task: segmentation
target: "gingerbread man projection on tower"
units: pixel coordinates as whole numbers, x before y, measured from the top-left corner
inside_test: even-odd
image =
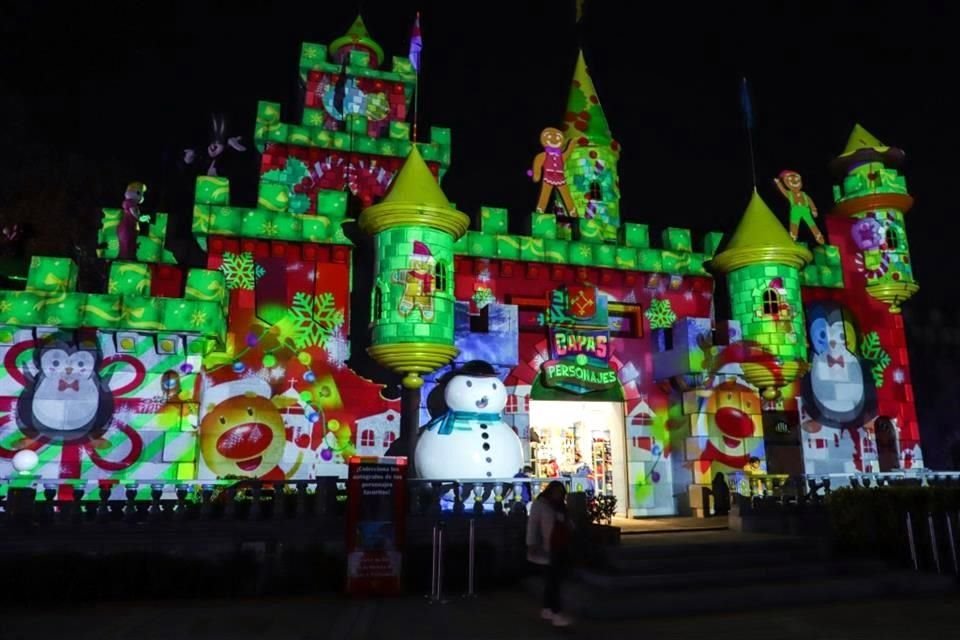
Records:
[[[409,262],[409,270],[394,274],[393,281],[404,286],[404,290],[399,303],[398,312],[402,317],[406,317],[418,309],[424,322],[431,322],[434,318],[434,310],[433,297],[435,290],[435,282],[434,269],[436,261],[427,245],[420,241],[414,241],[413,250]]]
[[[564,168],[565,162],[572,152],[570,139],[564,145],[564,137],[562,132],[556,128],[548,127],[541,132],[540,141],[544,151],[535,156],[532,168],[527,174],[535,181],[542,184],[538,202],[536,212],[543,213],[555,188],[562,197],[568,217],[577,217],[575,205],[565,178]]]
[[[803,190],[802,178],[799,173],[791,170],[783,170],[774,181],[777,187],[790,204],[789,221],[789,232],[794,241],[797,240],[799,228],[801,222],[807,225],[818,244],[825,245],[825,239],[815,223],[814,219],[818,217],[818,211],[814,202]]]

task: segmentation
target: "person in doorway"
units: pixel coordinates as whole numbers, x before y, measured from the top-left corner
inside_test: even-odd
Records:
[[[555,458],[551,457],[548,461],[544,467],[544,470],[546,477],[550,477],[552,478],[559,477],[560,471],[558,463]]]
[[[521,499],[524,504],[530,504],[532,495],[529,481],[521,484]],[[527,479],[532,477],[533,468],[529,466],[525,466],[513,477],[518,478]]]
[[[543,605],[541,617],[558,627],[568,626],[572,621],[562,612],[561,591],[562,582],[569,564],[570,527],[566,506],[566,489],[561,481],[551,481],[543,492],[534,500],[527,524],[526,540],[528,561],[539,568],[544,578]]]

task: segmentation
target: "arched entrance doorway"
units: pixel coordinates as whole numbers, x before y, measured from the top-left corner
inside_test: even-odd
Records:
[[[875,420],[874,427],[877,447],[878,463],[881,472],[892,471],[899,468],[899,450],[896,426],[891,418],[884,416],[880,416]]]
[[[586,490],[617,497],[617,513],[626,514],[629,507],[629,497],[626,456],[625,402],[623,388],[619,384],[608,389],[582,394],[576,394],[542,384],[541,375],[537,375],[531,386],[529,409],[531,436],[531,462],[538,477],[548,477],[559,474],[572,477],[573,490]]]

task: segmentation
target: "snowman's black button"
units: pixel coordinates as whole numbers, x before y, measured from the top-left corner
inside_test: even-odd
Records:
[[[483,433],[482,436],[483,439],[487,439],[489,436],[489,434],[487,433]]]
[[[492,477],[492,472],[488,472],[490,471],[486,472],[486,476],[488,477]]]
[[[486,460],[487,463],[492,463],[492,459],[491,457],[487,457]]]
[[[481,429],[485,429],[489,426],[486,424],[481,424],[480,427]]]
[[[486,451],[490,449],[490,444],[488,443],[484,443],[483,445],[483,449]]]

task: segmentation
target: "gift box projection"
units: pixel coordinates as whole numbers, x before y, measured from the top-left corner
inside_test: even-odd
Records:
[[[418,76],[409,58],[387,57],[359,19],[329,46],[303,44],[298,69],[305,90],[301,121],[282,122],[280,104],[260,102],[252,136],[261,158],[258,198],[251,208],[231,201],[230,177],[211,172],[197,178],[191,229],[206,254],[206,264],[185,267],[166,248],[167,214],[152,211],[147,185],[133,181],[103,213],[99,255],[110,263],[106,292],[78,292],[76,264],[66,258],[34,257],[25,290],[0,292],[0,479],[15,475],[11,460],[21,450],[38,454],[31,476],[66,487],[78,480],[127,482],[345,477],[351,456],[382,456],[402,435],[400,422],[428,425],[418,452],[442,451],[443,460],[417,459],[411,466],[423,472],[473,479],[512,476],[528,465],[536,476],[571,475],[582,488],[616,495],[620,512],[636,516],[678,513],[697,506],[694,496],[720,472],[778,474],[872,472],[923,466],[900,306],[916,292],[905,223],[912,201],[900,168],[905,155],[856,125],[845,148],[831,165],[834,203],[820,210],[806,191],[820,177],[784,170],[763,189],[727,206],[731,217],[743,210],[736,227],[694,240],[689,230],[670,226],[657,237],[620,207],[619,144],[615,141],[582,52],[576,62],[568,105],[557,105],[557,121],[530,133],[530,214],[489,206],[470,217],[451,204],[439,183],[451,162],[451,131],[433,126],[428,139],[413,141],[410,114]],[[351,369],[351,342],[363,344],[372,358],[421,398],[420,416],[402,416],[401,402]],[[352,215],[374,242],[372,255],[356,251],[344,230]],[[359,296],[370,296],[369,335],[349,335]],[[464,387],[433,412],[427,399],[442,397],[451,384]],[[360,263],[371,280],[355,288],[353,268]]]

